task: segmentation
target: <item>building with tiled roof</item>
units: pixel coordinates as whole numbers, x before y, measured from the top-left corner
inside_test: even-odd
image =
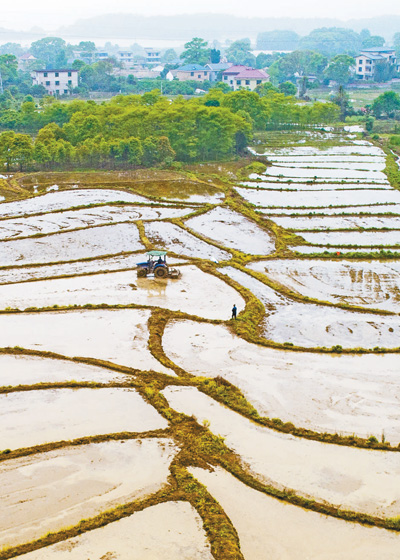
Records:
[[[399,66],[396,57],[396,52],[394,48],[378,47],[373,48],[369,48],[361,50],[359,55],[355,59],[355,74],[358,79],[363,80],[374,80],[376,69],[377,64],[382,63],[386,63],[393,68],[394,71],[399,71]]]
[[[180,81],[185,81],[189,80],[201,82],[205,81],[210,79],[210,71],[207,67],[196,64],[187,64],[173,71],[174,76]]]
[[[222,73],[223,82],[226,83],[235,91],[242,88],[251,90],[254,90],[257,86],[270,80],[270,76],[265,71],[242,65],[233,65]]]

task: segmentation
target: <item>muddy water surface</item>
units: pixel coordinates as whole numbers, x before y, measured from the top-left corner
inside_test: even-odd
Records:
[[[0,266],[7,266],[33,264],[45,264],[55,262],[61,262],[77,260],[140,250],[144,248],[140,240],[137,226],[133,224],[118,224],[114,225],[60,233],[40,238],[13,240],[0,242]]]
[[[260,414],[292,422],[297,426],[319,431],[367,437],[373,435],[380,440],[383,432],[387,440],[396,446],[400,441],[400,421],[398,411],[400,404],[400,387],[398,375],[398,355],[349,355],[302,353],[272,349],[251,344],[230,333],[225,326],[202,324],[189,321],[168,324],[163,339],[163,346],[167,356],[184,369],[194,375],[212,377],[221,376],[240,388],[248,400]]]
[[[0,511],[0,546],[17,545],[41,537],[49,531],[56,531],[68,526],[76,524],[83,518],[88,518],[121,504],[141,498],[154,492],[167,483],[170,462],[178,450],[171,440],[160,439],[126,440],[72,447],[4,462],[0,466],[0,491],[2,507]],[[80,559],[89,557],[80,555]]]
[[[64,542],[21,556],[22,560],[82,560],[88,558],[92,560],[159,560],[213,560],[202,524],[202,520],[194,508],[188,502],[168,502],[150,507],[131,516]]]
[[[69,381],[106,383],[114,381],[127,381],[132,377],[98,367],[67,361],[30,356],[0,354],[0,386],[6,386],[29,385],[46,382],[47,383]]]
[[[81,388],[83,389],[54,389],[18,392],[0,395],[0,449],[14,449],[33,446],[60,440],[70,440],[85,436],[124,432],[140,432],[166,428],[168,424],[134,389],[111,388],[93,389]]]
[[[385,262],[375,260],[358,262],[321,260],[317,261],[303,260],[269,260],[250,264],[249,268],[264,273],[270,278],[305,296],[335,303],[346,303],[366,307],[371,307],[391,311],[400,312],[400,261],[392,260]]]
[[[188,226],[203,235],[225,246],[239,250],[249,254],[269,254],[275,250],[273,240],[270,234],[263,230],[255,223],[245,218],[240,214],[231,211],[225,208],[217,207],[209,212],[190,219],[186,222]]]
[[[244,309],[244,301],[235,290],[216,277],[205,273],[194,266],[181,267],[182,276],[178,279],[137,278],[136,271],[110,273],[64,279],[58,279],[0,286],[0,308],[12,307],[24,309],[28,307],[41,307],[55,305],[75,305],[96,304],[125,305],[132,304],[163,307],[213,319],[226,319],[234,300],[239,310]],[[203,288],[206,284],[213,297],[205,297]]]
[[[39,314],[21,314],[5,315],[1,316],[2,329],[0,333],[0,347],[12,347],[17,346],[37,350],[54,352],[71,357],[77,356],[95,358],[142,370],[153,370],[174,375],[174,373],[163,366],[151,355],[148,349],[148,337],[147,322],[150,316],[150,311],[146,310],[126,309],[119,310],[97,310],[45,313]]]
[[[322,443],[292,436],[261,427],[232,411],[205,395],[190,387],[179,388],[167,387],[163,392],[172,408],[180,412],[195,416],[200,424],[208,420],[212,432],[225,438],[225,444],[239,454],[243,462],[256,478],[276,487],[293,489],[297,493],[309,498],[326,501],[338,507],[385,517],[398,515],[400,508],[400,454],[396,452],[383,452]]]
[[[318,514],[280,501],[249,488],[220,468],[216,468],[214,472],[191,467],[192,474],[203,483],[219,502],[233,523],[238,533],[242,552],[246,560],[378,560],[397,560],[400,543],[399,533],[354,524]]]

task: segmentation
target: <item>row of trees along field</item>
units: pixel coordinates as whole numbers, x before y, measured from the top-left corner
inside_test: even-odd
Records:
[[[242,90],[225,94],[222,90],[214,89],[200,99],[185,99],[178,97],[173,101],[161,96],[158,90],[141,95],[116,96],[111,101],[97,104],[93,101],[76,100],[70,103],[62,103],[50,98],[38,108],[33,101],[25,101],[19,110],[8,110],[0,113],[0,126],[5,131],[0,134],[0,160],[7,169],[45,168],[78,166],[85,167],[149,166],[161,163],[171,164],[175,160],[186,162],[223,159],[241,152],[247,144],[253,131],[291,123],[307,125],[322,124],[338,120],[339,106],[329,103],[299,104],[294,97],[277,92],[273,87],[264,85],[259,93]]]

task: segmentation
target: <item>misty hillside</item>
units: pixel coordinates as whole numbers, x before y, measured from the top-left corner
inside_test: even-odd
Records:
[[[158,40],[162,39],[186,41],[195,36],[200,36],[208,40],[230,38],[235,39],[245,37],[255,38],[259,32],[281,29],[292,30],[304,36],[314,29],[320,27],[347,27],[359,31],[366,27],[374,34],[383,35],[390,42],[394,33],[400,31],[400,16],[383,16],[372,18],[354,19],[346,21],[329,18],[242,18],[231,15],[215,14],[201,14],[165,16],[146,16],[130,14],[106,14],[101,16],[79,20],[73,25],[60,28],[55,33],[67,39],[71,36],[94,37],[108,39],[122,38],[135,40],[140,39]]]

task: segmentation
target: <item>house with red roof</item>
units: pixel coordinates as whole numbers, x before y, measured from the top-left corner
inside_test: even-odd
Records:
[[[270,80],[270,76],[265,71],[256,69],[242,65],[233,65],[222,73],[222,81],[230,86],[235,91],[242,88],[253,91],[257,86]]]

